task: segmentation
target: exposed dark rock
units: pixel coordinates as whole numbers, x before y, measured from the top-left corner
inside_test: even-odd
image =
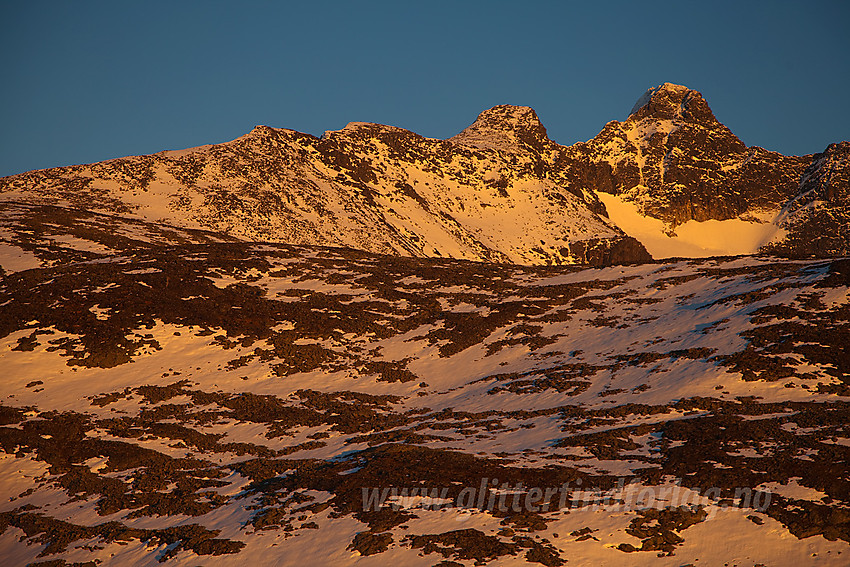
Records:
[[[631,237],[624,237],[617,239],[596,239],[571,243],[569,247],[569,253],[583,263],[593,266],[605,266],[627,264],[637,264],[651,262],[653,258],[639,241]]]
[[[842,256],[850,255],[850,141],[830,145],[824,152],[815,155],[813,161],[804,171],[798,192],[792,201],[785,206],[784,217],[780,225],[790,233],[784,240],[768,248],[768,252],[796,258]]]

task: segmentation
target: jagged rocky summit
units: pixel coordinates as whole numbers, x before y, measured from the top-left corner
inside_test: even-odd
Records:
[[[785,204],[798,193],[801,175],[812,160],[812,156],[790,157],[758,147],[748,147],[717,119],[700,93],[682,86],[667,83],[648,91],[639,99],[626,121],[610,121],[594,139],[570,148],[574,154],[584,154],[598,168],[596,190],[624,196],[637,203],[644,214],[678,225],[691,220],[699,221],[731,219],[758,209],[776,209]]]
[[[831,256],[848,254],[847,142],[830,146],[823,154],[794,157],[746,145],[715,118],[700,92],[667,83],[643,94],[625,122],[609,122],[594,139],[565,147],[550,140],[535,111],[528,107],[500,105],[483,112],[472,125],[448,140],[429,139],[400,128],[357,121],[318,137],[290,130],[258,126],[248,134],[227,143],[30,172],[0,179],[0,195],[5,207],[26,215],[44,215],[43,206],[79,209],[184,229],[204,230],[240,240],[345,247],[386,254],[420,257],[443,257],[533,265],[642,263],[658,256],[689,255],[691,249],[660,246],[646,238],[643,224],[661,223],[670,239],[686,223],[689,231],[710,221],[739,221],[767,226],[748,251],[762,250],[790,256]],[[625,206],[638,221],[624,222],[618,212]],[[695,254],[707,255],[726,250],[718,244]],[[697,240],[711,240],[697,231]]]

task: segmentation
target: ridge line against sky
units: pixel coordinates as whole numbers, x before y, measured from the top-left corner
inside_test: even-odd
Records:
[[[717,117],[747,144],[796,155],[823,151],[829,143],[850,139],[850,114],[845,107],[850,85],[850,3],[841,1],[789,2],[716,2],[709,6],[694,2],[533,2],[477,1],[416,4],[389,2],[322,2],[310,6],[281,3],[204,1],[122,3],[95,1],[7,3],[0,6],[0,56],[5,86],[0,92],[0,175],[227,141],[245,134],[257,123],[315,134],[342,128],[349,121],[377,122],[402,127],[432,138],[449,138],[473,122],[479,112],[500,103],[534,107],[552,139],[565,146],[594,137],[609,120],[623,120],[645,89],[670,81],[702,92]]]

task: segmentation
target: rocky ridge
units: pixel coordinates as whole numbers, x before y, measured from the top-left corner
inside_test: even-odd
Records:
[[[645,250],[600,214],[605,210],[591,191],[567,191],[550,172],[546,161],[519,144],[516,151],[481,149],[449,141],[427,139],[406,130],[374,124],[354,123],[318,138],[290,130],[259,127],[233,142],[192,150],[118,159],[96,164],[27,173],[1,181],[6,199],[79,208],[190,228],[213,230],[247,240],[350,247],[381,253],[425,257],[447,257],[526,264],[557,263],[602,263],[613,254],[639,261],[650,259]]]
[[[208,230],[243,240],[355,248],[376,253],[421,257],[442,257],[533,265],[634,263],[652,260],[644,246],[611,220],[598,194],[607,192],[635,205],[645,218],[665,221],[670,235],[683,223],[735,219],[776,224],[780,238],[765,249],[782,255],[827,257],[848,253],[847,143],[835,144],[820,155],[789,156],[746,145],[717,120],[700,92],[666,82],[643,95],[625,121],[611,121],[591,140],[566,147],[553,142],[532,108],[502,104],[483,112],[472,125],[448,140],[429,139],[397,127],[358,122],[317,137],[290,130],[260,126],[232,142],[190,149],[31,172],[0,179],[0,199],[6,202],[59,206],[121,216],[188,229]],[[823,232],[814,244],[807,236],[813,228]]]
[[[798,193],[784,208],[779,224],[789,232],[789,237],[771,247],[770,252],[795,257],[842,255],[850,255],[850,142],[831,144],[824,152],[815,155],[811,163],[803,173]]]

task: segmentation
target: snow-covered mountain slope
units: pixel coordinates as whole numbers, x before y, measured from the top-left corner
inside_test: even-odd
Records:
[[[848,248],[847,177],[830,173],[846,161],[846,146],[839,144],[818,156],[788,157],[756,147],[747,147],[716,119],[699,92],[667,83],[646,92],[625,122],[610,122],[593,140],[566,147],[551,141],[535,112],[527,107],[500,105],[483,112],[473,124],[449,140],[429,139],[396,127],[357,122],[318,138],[290,130],[259,126],[247,135],[228,143],[27,173],[0,179],[0,204],[22,202],[79,209],[189,229],[208,230],[244,240],[313,245],[344,246],[380,253],[419,257],[444,257],[534,265],[583,263],[602,265],[649,261],[648,246],[655,257],[753,253],[770,244],[773,252],[791,256],[845,254]],[[830,175],[830,205],[825,210],[809,185]],[[814,225],[829,232],[813,246],[806,234]]]
[[[127,239],[109,250],[8,274],[0,280],[0,366],[5,370],[0,415],[0,553],[6,566],[42,561],[101,561],[103,565],[343,565],[526,564],[667,565],[698,564],[843,565],[850,552],[850,484],[847,474],[850,451],[850,265],[847,260],[709,259],[602,268],[533,267],[374,255],[347,249],[216,241],[205,234],[151,233],[145,224],[82,215],[80,241],[99,242],[107,226]],[[61,228],[45,223],[50,238],[27,240],[35,257],[47,259]]]
[[[449,141],[431,140],[398,128],[374,124],[354,123],[318,138],[289,130],[257,127],[251,133],[232,142],[190,150],[118,159],[91,165],[26,173],[1,180],[5,199],[68,206],[190,228],[213,230],[243,239],[302,244],[345,246],[376,252],[413,256],[449,257],[528,264],[586,263],[599,264],[650,259],[644,249],[598,213],[604,210],[591,191],[570,191],[552,177],[546,165],[529,152],[480,149]],[[522,127],[513,115],[497,115],[505,131]]]

